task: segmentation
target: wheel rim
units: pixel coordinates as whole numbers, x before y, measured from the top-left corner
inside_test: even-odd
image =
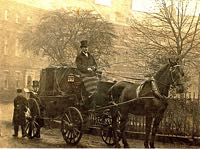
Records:
[[[64,114],[62,119],[61,126],[61,130],[63,137],[66,142],[67,143],[72,145],[76,145],[80,140],[82,136],[82,130],[83,120],[81,115],[78,109],[74,107],[69,107]]]
[[[101,129],[101,135],[102,139],[107,145],[111,145],[112,146],[116,144],[116,142],[114,140],[114,131],[112,125],[112,118],[109,112],[107,116],[104,120],[104,124],[102,128]],[[120,133],[121,132],[117,131],[117,138],[115,139],[120,140],[121,140]],[[120,120],[120,116],[118,116],[117,119],[118,126],[119,128]]]
[[[39,124],[34,120],[29,119],[26,121],[25,132],[28,137],[35,137],[37,132],[37,130],[39,126]],[[30,132],[29,132],[31,127],[32,127],[32,131]]]
[[[115,145],[114,138],[114,132],[111,126],[106,126],[108,127],[104,127],[101,129],[101,133],[102,139],[107,145]]]

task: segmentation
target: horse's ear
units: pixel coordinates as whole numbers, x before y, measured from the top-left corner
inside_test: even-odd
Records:
[[[170,58],[168,59],[169,63],[169,64],[173,66],[173,65],[177,65],[179,61],[179,58]]]
[[[179,64],[181,60],[181,58],[179,57],[176,58],[176,63]]]
[[[168,61],[171,66],[172,62],[170,58],[168,58]]]

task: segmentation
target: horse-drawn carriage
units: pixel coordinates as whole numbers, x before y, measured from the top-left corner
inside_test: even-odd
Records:
[[[114,145],[112,131],[110,111],[108,109],[102,110],[97,111],[91,110],[91,100],[96,100],[96,107],[102,107],[109,104],[107,90],[115,83],[111,82],[102,81],[100,73],[96,74],[99,80],[97,87],[97,93],[94,98],[88,99],[88,94],[83,83],[82,78],[79,71],[75,68],[57,67],[42,69],[40,79],[40,85],[36,82],[33,83],[33,87],[37,92],[40,99],[40,104],[43,110],[42,118],[48,120],[53,120],[61,123],[61,132],[64,139],[67,143],[73,145],[77,144],[80,140],[83,134],[83,130],[91,128],[94,125],[101,128],[101,133],[103,141],[107,144]],[[37,122],[32,122],[33,126],[33,137],[36,131],[34,129],[37,129]],[[27,125],[27,129],[29,128]]]
[[[170,62],[165,65],[150,79],[141,84],[137,84],[129,82],[123,81],[117,83],[100,81],[97,88],[97,95],[95,96],[96,104],[96,110],[90,110],[87,102],[88,96],[81,77],[76,68],[66,68],[62,67],[56,68],[49,68],[42,70],[40,81],[40,86],[38,92],[41,102],[45,110],[44,118],[50,118],[61,122],[61,130],[64,140],[69,144],[74,145],[78,143],[82,136],[85,118],[89,116],[96,118],[96,125],[101,128],[101,135],[104,142],[109,145],[119,145],[119,141],[121,138],[125,148],[129,146],[126,140],[125,131],[129,113],[136,115],[146,116],[145,133],[146,135],[144,141],[145,148],[154,148],[154,142],[158,127],[163,117],[168,104],[167,97],[171,86],[173,87],[177,87],[177,92],[182,93],[184,90],[182,82],[182,78],[184,74],[181,66],[176,62]],[[149,139],[150,132],[152,132],[150,141]],[[117,131],[118,127],[120,131]],[[119,120],[120,115],[120,122]]]

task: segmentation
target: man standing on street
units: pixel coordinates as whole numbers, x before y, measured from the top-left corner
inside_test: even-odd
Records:
[[[27,108],[27,100],[22,94],[22,89],[17,89],[17,96],[14,100],[14,111],[13,118],[14,132],[13,136],[15,137],[19,137],[18,136],[19,125],[20,127],[21,125],[22,137],[24,137],[26,136],[25,129],[26,120],[25,117],[25,112],[27,111],[26,106]]]

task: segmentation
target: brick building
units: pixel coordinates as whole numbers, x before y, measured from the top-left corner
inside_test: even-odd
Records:
[[[21,50],[19,42],[19,37],[20,33],[25,25],[29,25],[35,23],[43,12],[44,10],[32,7],[19,3],[15,2],[12,0],[0,0],[0,44],[1,55],[0,58],[0,82],[1,80],[0,89],[0,99],[4,100],[8,100],[14,96],[17,88],[22,88],[27,86],[31,84],[32,80],[39,79],[40,71],[43,66],[47,63],[39,57],[34,57],[29,51],[25,52]]]

